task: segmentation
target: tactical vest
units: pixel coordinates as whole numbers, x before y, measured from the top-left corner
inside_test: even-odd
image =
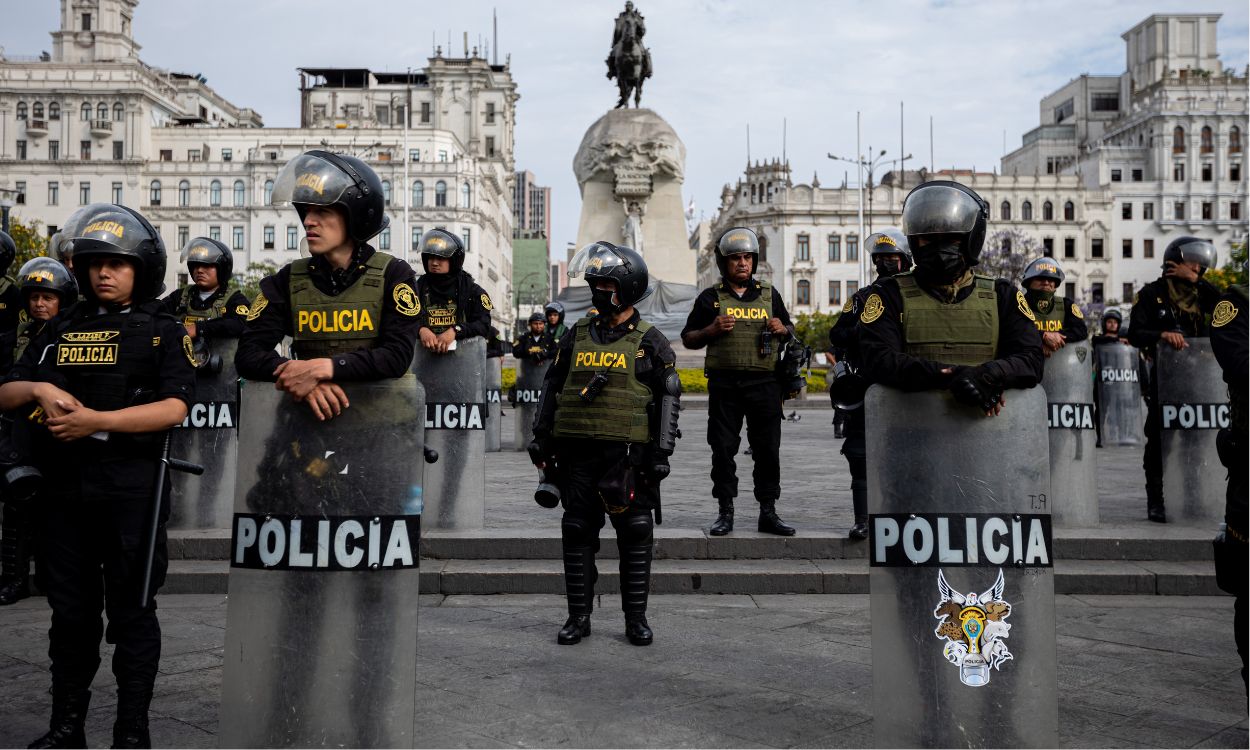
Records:
[[[20,322],[16,330],[16,339],[13,354],[13,362],[16,363],[21,359],[33,336],[36,331],[32,331],[40,321],[31,319]]]
[[[423,294],[422,304],[425,310],[429,329],[436,334],[440,334],[457,324],[464,322],[463,311],[459,311],[457,302],[454,297],[436,302],[432,300],[428,287]]]
[[[729,370],[773,372],[777,358],[775,354],[760,356],[760,335],[772,316],[772,289],[770,283],[762,282],[759,296],[748,303],[732,295],[722,281],[717,286],[718,311],[722,314],[730,315],[736,319],[734,328],[708,344],[705,366],[709,370]],[[780,347],[773,346],[774,353]]]
[[[906,353],[919,358],[950,364],[975,366],[996,358],[999,323],[994,279],[978,275],[974,277],[975,290],[962,301],[952,304],[939,302],[918,286],[911,272],[894,276],[897,281],[903,300],[902,322]]]
[[[1065,319],[1068,302],[1067,298],[1056,295],[1052,299],[1052,303],[1049,311],[1043,314],[1030,304],[1032,310],[1034,314],[1036,327],[1041,333],[1051,332],[1058,333],[1062,331]]]
[[[64,378],[65,389],[90,409],[109,411],[149,402],[158,382],[160,342],[154,316],[141,310],[128,313],[110,313],[68,320],[58,325],[55,345],[47,352],[45,362],[51,362],[59,376]]]
[[[643,444],[651,439],[647,408],[653,399],[651,389],[636,378],[635,365],[644,335],[653,326],[644,321],[616,342],[609,344],[597,344],[590,335],[590,321],[583,320],[574,325],[574,347],[570,353],[570,367],[558,399],[553,434],[559,437],[574,437]],[[588,403],[579,395],[597,373],[606,373],[607,381],[592,402]]]
[[[221,289],[214,293],[218,295],[209,308],[198,310],[191,306],[192,295],[198,295],[198,287],[192,284],[183,288],[179,303],[174,316],[184,323],[221,318],[226,314],[227,306],[227,290]]]
[[[324,294],[315,286],[309,273],[309,259],[298,259],[291,264],[289,290],[293,328],[292,350],[299,359],[315,359],[375,346],[379,336],[385,296],[385,270],[392,258],[385,254],[376,252],[365,261],[366,271],[352,285],[336,296]]]

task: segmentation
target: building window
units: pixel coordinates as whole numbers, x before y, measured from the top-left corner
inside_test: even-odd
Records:
[[[1173,181],[1178,182],[1184,181],[1185,177],[1184,162],[1175,162],[1173,170]]]
[[[1025,200],[1021,207],[1021,219],[1024,221],[1033,221],[1033,207],[1031,201]]]
[[[796,261],[810,261],[810,240],[808,234],[803,233],[796,236]]]
[[[1241,203],[1238,201],[1234,201],[1229,203],[1229,216],[1230,220],[1241,220]]]
[[[390,251],[390,228],[388,227],[379,232],[379,249],[383,251]]]
[[[424,228],[421,226],[413,226],[411,230],[412,235],[411,240],[413,251],[419,251],[421,239],[424,233]]]
[[[1201,165],[1201,180],[1204,182],[1211,182],[1213,178],[1213,164],[1209,162],[1206,162]]]
[[[87,102],[83,102],[80,109],[80,121],[87,122],[92,119],[92,106]]]
[[[298,227],[289,224],[286,229],[286,250],[297,250],[299,245]]]
[[[1229,131],[1228,138],[1228,149],[1230,153],[1241,153],[1242,147],[1240,137],[1240,129],[1236,126],[1232,126]]]
[[[828,249],[827,247],[828,262],[840,262],[841,258],[841,244],[840,237],[836,235],[829,235],[827,239]]]
[[[390,206],[392,199],[392,190],[390,180],[383,180],[382,185],[383,197],[385,206]]]
[[[48,116],[49,120],[61,120],[61,107],[59,103],[54,101],[49,104],[48,109]]]
[[[857,281],[849,281],[849,279],[846,283],[846,298],[849,299],[858,291],[859,285]]]
[[[1229,177],[1230,181],[1236,182],[1240,181],[1241,167],[1240,163],[1234,162],[1230,164],[1229,171]]]
[[[59,204],[59,183],[55,181],[50,181],[48,184],[48,198],[47,205],[51,206],[55,206]]]
[[[81,31],[92,31],[92,13],[81,13]]]
[[[448,150],[439,150],[438,155],[438,161],[444,163],[448,161]]]
[[[1154,239],[1143,239],[1143,257],[1149,259],[1154,257]]]
[[[1143,181],[1143,170],[1139,168],[1131,169],[1131,182],[1139,182]]]
[[[24,140],[16,140],[16,158],[23,161],[27,159],[27,142]]]
[[[1011,203],[1005,200],[1000,204],[1000,220],[1005,221],[1010,221],[1012,217]]]
[[[177,226],[177,248],[184,248],[188,243],[190,238],[189,233],[189,226],[183,225]]]
[[[83,161],[88,161],[91,159],[92,149],[91,141],[80,141],[80,159]]]
[[[1132,203],[1127,202],[1121,205],[1121,213],[1122,219],[1127,220],[1131,220],[1133,217],[1133,212]]]
[[[462,183],[460,201],[461,199],[461,207],[466,209],[471,208],[471,188],[469,182]]]
[[[385,105],[376,106],[376,120],[379,125],[390,125],[390,111],[389,106]]]
[[[27,103],[23,101],[19,101],[16,106],[16,119],[20,121],[28,119],[28,107]]]
[[[109,106],[101,101],[96,108],[96,119],[102,122],[107,122],[109,118]]]
[[[1185,132],[1183,127],[1178,126],[1173,129],[1172,152],[1175,154],[1185,153],[1186,149],[1185,144]]]
[[[1091,238],[1091,258],[1103,258],[1103,238]]]
[[[1154,220],[1154,204],[1151,202],[1147,202],[1142,204],[1142,218],[1145,220]]]
[[[420,180],[415,180],[412,185],[412,195],[411,202],[413,207],[420,207],[424,205],[424,183]]]
[[[1054,239],[1049,237],[1043,239],[1043,253],[1045,257],[1054,257]]]
[[[113,141],[112,144],[113,160],[122,160],[124,157],[124,141]]]
[[[172,162],[172,149],[163,149],[159,151],[159,161],[166,162]]]
[[[1182,201],[1174,202],[1174,220],[1185,220],[1185,203]]]
[[[485,141],[485,145],[486,155],[488,158],[492,158],[496,156],[495,136],[486,136]]]
[[[1102,304],[1104,301],[1104,285],[1100,282],[1093,282],[1091,285],[1091,302],[1094,304]]]
[[[271,225],[265,225],[263,228],[263,249],[270,250],[274,249],[275,243],[275,227]]]
[[[160,206],[162,198],[162,188],[160,180],[152,180],[150,184],[149,193],[149,204],[152,206]]]
[[[841,306],[842,302],[841,297],[841,281],[828,281],[828,302],[831,308]]]
[[[118,102],[113,105],[113,120],[117,122],[122,122],[124,118],[124,105],[120,102]]]
[[[421,108],[420,123],[427,124],[431,122],[431,103],[427,102],[421,102]]]
[[[1110,182],[1122,182],[1122,171],[1119,169],[1112,169],[1110,173]]]
[[[1119,110],[1119,96],[1118,92],[1099,92],[1091,94],[1090,108],[1092,112],[1115,112]]]
[[[1202,220],[1213,220],[1213,212],[1212,207],[1214,205],[1210,202],[1203,202],[1201,205],[1201,214]]]
[[[486,124],[495,124],[496,106],[494,102],[487,102],[486,107],[485,118]]]
[[[221,241],[221,229],[220,225],[213,225],[209,227],[209,238],[217,241]]]
[[[796,304],[802,306],[810,305],[810,282],[805,279],[797,281],[796,290]]]
[[[1075,299],[1076,292],[1075,291],[1075,282],[1066,282],[1064,288],[1064,295],[1069,299]]]
[[[447,189],[445,181],[439,180],[435,186],[435,207],[446,207],[447,203]]]
[[[187,161],[193,163],[202,161],[203,151],[200,149],[189,149],[187,152]]]
[[[242,250],[244,245],[244,228],[241,226],[234,226],[232,229],[232,250]]]
[[[859,247],[858,242],[858,236],[852,235],[847,237],[846,246],[846,258],[848,262],[858,262],[858,251]]]
[[[1200,154],[1208,154],[1213,152],[1213,137],[1212,129],[1208,126],[1204,126],[1200,132]]]
[[[267,179],[264,184],[264,205],[269,206],[272,202],[272,196],[274,188],[274,181],[271,179]]]
[[[190,203],[190,186],[189,181],[185,180],[179,181],[178,190],[178,203],[179,207],[187,207]]]
[[[214,180],[210,182],[209,194],[210,206],[217,207],[221,206],[222,198],[222,187],[220,181]]]
[[[1134,295],[1134,288],[1132,283],[1122,283],[1122,294],[1121,301],[1127,302],[1133,299]]]
[[[15,196],[14,200],[16,205],[26,205],[26,181],[15,181]]]
[[[1122,239],[1122,257],[1130,260],[1133,256],[1133,239]]]
[[[233,184],[233,203],[234,207],[241,207],[245,206],[246,200],[246,188],[245,183],[241,180],[236,180]]]
[[[1064,238],[1064,259],[1070,259],[1075,257],[1075,238]]]
[[[468,227],[462,230],[462,240],[466,253],[472,251],[471,238],[471,231]]]
[[[1064,216],[1064,221],[1075,221],[1075,207],[1073,201],[1066,201],[1063,208]]]
[[[59,150],[60,142],[55,140],[51,140],[48,145],[48,160],[52,161],[56,161],[60,159],[60,154]]]
[[[232,162],[232,148],[221,148],[221,156],[223,162]]]
[[[42,102],[36,102],[32,105],[31,112],[31,117],[36,120],[40,120],[44,119],[44,108]]]
[[[85,206],[91,202],[91,187],[90,182],[80,182],[79,187],[79,205]]]
[[[409,161],[413,163],[420,163],[420,149],[410,149],[408,155]]]

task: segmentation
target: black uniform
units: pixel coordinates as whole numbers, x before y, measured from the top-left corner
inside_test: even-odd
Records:
[[[0,333],[14,330],[17,326],[24,308],[24,302],[18,286],[10,276],[2,276],[0,280]]]
[[[64,443],[43,432],[37,443],[36,461],[46,480],[41,496],[41,559],[37,577],[53,611],[50,640],[54,692],[86,692],[98,668],[100,637],[117,646],[112,663],[120,694],[151,694],[161,650],[161,634],[154,600],[140,607],[145,542],[161,445],[160,434],[110,434],[105,441],[92,436]],[[91,409],[112,410],[174,398],[188,402],[194,386],[194,370],[190,360],[190,341],[182,327],[153,300],[123,313],[96,313],[94,305],[80,304],[71,316],[37,335],[8,375],[6,381],[48,381],[65,389]],[[163,489],[160,528],[151,582],[153,592],[163,584],[168,560],[163,523],[169,512],[169,483]],[[105,332],[112,332],[114,363],[99,364],[90,350]],[[108,629],[104,628],[100,610],[108,613]]]
[[[385,301],[375,345],[335,355],[333,359],[335,381],[364,381],[398,377],[408,371],[412,362],[420,315],[400,302],[395,293],[396,286],[413,283],[414,273],[410,266],[400,258],[391,258],[384,271]],[[289,265],[261,281],[260,291],[248,314],[245,331],[240,338],[236,359],[236,368],[240,376],[255,380],[274,381],[273,372],[285,359],[273,349],[284,337],[292,335],[294,329],[290,301],[290,281],[291,269]],[[309,275],[315,287],[324,294],[337,296],[357,282],[366,272],[365,261],[376,253],[372,247],[362,244],[357,247],[351,264],[344,270],[332,269],[324,259],[312,258],[309,263]]]
[[[867,522],[866,494],[867,490],[866,452],[866,426],[863,406],[855,409],[838,411],[844,415],[843,437],[844,441],[840,452],[847,458],[852,480],[852,495],[855,524]],[[858,366],[863,362],[859,347],[858,321],[868,297],[875,289],[876,284],[883,278],[879,276],[873,284],[859,289],[844,306],[840,315],[828,335],[832,351],[839,361],[846,360]]]
[[[492,326],[487,341],[487,358],[502,358],[510,349],[510,345],[505,341],[500,338],[500,333],[498,329]]]
[[[1222,589],[1235,596],[1234,634],[1242,665],[1243,682],[1247,683],[1247,614],[1246,610],[1248,538],[1248,497],[1250,493],[1250,471],[1246,459],[1250,438],[1248,431],[1250,399],[1250,327],[1247,323],[1250,313],[1245,284],[1229,289],[1220,299],[1213,312],[1211,327],[1211,344],[1229,390],[1232,425],[1220,431],[1218,442],[1221,461],[1228,470],[1224,540],[1215,544],[1217,579]]]
[[[713,497],[730,501],[739,494],[735,460],[741,441],[740,435],[744,418],[747,424],[747,436],[754,464],[753,477],[755,498],[762,503],[773,503],[780,497],[780,473],[779,456],[783,399],[780,386],[773,372],[763,372],[707,369],[709,408],[707,439],[712,452]],[[708,327],[719,313],[717,287],[709,287],[700,293],[682,331],[683,335]],[[726,284],[725,291],[745,303],[757,300],[761,294],[762,284],[752,277],[741,296]],[[792,331],[793,325],[779,293],[775,288],[772,293],[772,315]]]
[[[189,284],[189,294],[186,288],[173,291],[162,300],[162,308],[181,322],[186,318],[196,323],[196,338],[214,339],[219,338],[238,338],[243,332],[247,316],[250,310],[250,303],[240,290],[235,290],[224,302],[223,315],[215,318],[188,317],[188,309],[201,312],[211,310],[229,291],[220,286],[206,298],[202,298],[197,287]]]
[[[436,275],[427,273],[417,279],[417,294],[423,307],[418,318],[420,328],[428,328],[437,335],[450,327],[456,327],[456,341],[479,336],[485,337],[490,336],[492,303],[490,298],[483,288],[476,284],[472,276],[466,272],[460,271],[453,274]]]
[[[912,356],[906,353],[901,321],[902,297],[896,278],[882,279],[874,289],[883,302],[883,311],[873,321],[859,325],[859,340],[862,359],[861,370],[869,381],[906,391],[945,389],[950,386],[956,373],[943,374],[941,370],[951,365]],[[1022,308],[1023,296],[1011,283],[1000,279],[994,285],[997,301],[999,327],[996,359],[991,360],[999,374],[1003,388],[1030,388],[1041,382],[1044,360],[1039,333],[1032,319]],[[975,285],[969,284],[956,294],[956,301],[964,300],[973,292]]]
[[[527,360],[537,365],[555,358],[558,346],[557,340],[550,334],[545,331],[536,335],[528,330],[518,337],[512,344],[512,352],[514,357],[519,360]]]
[[[1132,307],[1128,337],[1131,344],[1139,349],[1149,362],[1153,362],[1157,346],[1170,346],[1160,342],[1163,332],[1178,332],[1188,337],[1204,337],[1209,335],[1208,319],[1219,299],[1219,291],[1207,281],[1200,279],[1195,283],[1198,312],[1185,313],[1173,302],[1167,277],[1162,278],[1147,284],[1139,291]],[[1146,444],[1143,458],[1148,506],[1161,508],[1164,504],[1160,429],[1161,425],[1160,406],[1158,402],[1158,383],[1152,366],[1146,383],[1147,417],[1145,427]],[[1183,284],[1172,282],[1183,289]]]

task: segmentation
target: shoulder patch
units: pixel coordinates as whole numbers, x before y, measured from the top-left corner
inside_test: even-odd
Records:
[[[484,293],[481,296],[481,303],[484,309],[488,311],[493,310],[493,305],[490,298],[488,294]]]
[[[262,311],[267,307],[268,301],[263,292],[257,294],[246,317],[246,321],[252,321],[258,318]]]
[[[850,312],[853,308],[853,298],[848,298],[845,303],[842,309],[842,313],[846,313]]]
[[[1071,311],[1075,317],[1079,319],[1083,319],[1084,315],[1080,309],[1075,303],[1071,303]]]
[[[183,350],[189,362],[194,367],[196,363],[194,353],[194,349],[191,338],[189,335],[184,334],[182,341]]]
[[[245,316],[249,314],[250,308],[246,305],[240,305],[235,308],[235,314]]]
[[[1016,298],[1020,312],[1029,320],[1036,323],[1036,317],[1028,305],[1025,296],[1021,291],[1017,290]]]
[[[411,317],[417,316],[421,310],[421,306],[416,294],[410,285],[406,281],[395,286],[392,296],[398,313]]]
[[[645,353],[643,349],[638,349],[636,355],[636,359],[641,359],[645,357]]]
[[[29,315],[25,309],[19,311],[18,318],[18,323],[25,323],[30,321],[31,319]]]
[[[884,311],[884,307],[882,299],[877,293],[872,293],[866,301],[864,309],[859,318],[860,322],[866,324],[871,324],[881,317]]]
[[[1240,310],[1228,300],[1221,300],[1214,309],[1211,326],[1215,327],[1223,327],[1235,319]]]

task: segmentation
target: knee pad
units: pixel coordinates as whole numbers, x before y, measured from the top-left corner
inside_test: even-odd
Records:
[[[646,544],[651,542],[654,528],[653,520],[650,513],[632,513],[620,519],[615,524],[620,542],[624,544]]]
[[[578,516],[572,516],[566,514],[562,520],[561,530],[563,540],[567,543],[578,545],[585,545],[590,544],[591,540],[597,537],[597,530],[588,519]]]

